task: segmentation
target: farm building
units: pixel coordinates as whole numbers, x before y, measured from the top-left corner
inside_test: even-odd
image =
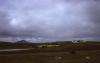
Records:
[[[87,41],[83,40],[73,40],[72,43],[85,43]]]

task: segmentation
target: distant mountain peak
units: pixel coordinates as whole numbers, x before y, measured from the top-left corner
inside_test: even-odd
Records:
[[[20,41],[15,42],[17,43],[30,43],[28,41],[24,40],[20,40]]]

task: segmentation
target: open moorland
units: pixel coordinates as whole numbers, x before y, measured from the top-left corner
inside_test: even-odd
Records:
[[[63,41],[65,42],[60,42],[44,43],[17,43],[1,42],[0,45],[0,63],[100,63],[100,43],[98,42],[92,42],[78,43],[74,43],[67,41]],[[25,50],[18,50],[14,51],[16,50],[8,51],[11,49],[27,49]],[[7,49],[9,50],[6,50]]]

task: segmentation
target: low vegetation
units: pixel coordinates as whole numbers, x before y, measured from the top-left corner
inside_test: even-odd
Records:
[[[100,59],[99,61],[100,55],[100,42],[93,42],[77,43],[73,43],[69,41],[68,42],[66,41],[62,42],[58,42],[46,43],[30,43],[24,42],[26,43],[22,42],[24,43],[17,43],[1,42],[0,45],[0,49],[24,49],[22,48],[26,49],[30,49],[29,50],[15,51],[0,51],[0,63],[100,63]],[[41,46],[41,47],[39,46],[40,44]]]

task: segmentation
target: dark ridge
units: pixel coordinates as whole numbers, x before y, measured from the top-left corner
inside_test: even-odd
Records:
[[[29,42],[25,40],[22,40],[20,41],[15,42],[19,44],[24,44],[29,43]]]

